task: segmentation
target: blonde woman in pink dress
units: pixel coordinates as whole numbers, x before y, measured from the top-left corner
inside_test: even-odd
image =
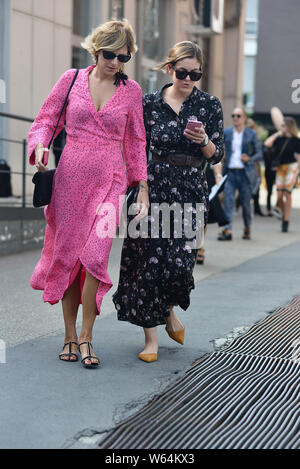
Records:
[[[84,367],[95,368],[99,363],[91,344],[94,321],[100,311],[102,299],[112,285],[107,269],[113,234],[110,230],[116,228],[119,219],[120,197],[124,199],[127,187],[139,185],[136,216],[138,220],[146,215],[149,204],[147,185],[146,145],[142,105],[142,92],[140,86],[124,74],[123,67],[137,49],[133,30],[128,21],[109,21],[95,29],[82,45],[92,54],[96,64],[80,70],[69,96],[67,104],[56,133],[60,132],[66,120],[67,141],[55,173],[51,201],[45,209],[46,227],[44,245],[40,259],[35,268],[30,281],[32,287],[43,291],[43,301],[52,304],[58,303],[61,299],[65,325],[65,343],[59,359],[70,362],[77,361],[77,347],[81,354]],[[45,149],[49,142],[76,70],[72,69],[64,73],[50,93],[29,131],[28,140],[30,163],[40,171],[48,169],[42,163]],[[76,326],[77,312],[81,302],[83,313],[82,327],[78,342]]]

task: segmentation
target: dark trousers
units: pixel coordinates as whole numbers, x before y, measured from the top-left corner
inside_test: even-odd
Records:
[[[265,168],[265,176],[267,188],[267,210],[270,211],[271,211],[271,198],[273,186],[275,182],[276,175],[276,171],[270,169],[272,168],[266,165]]]
[[[225,184],[224,193],[224,209],[226,217],[229,222],[225,229],[232,230],[232,217],[235,206],[235,196],[237,189],[239,193],[240,203],[242,207],[242,211],[244,223],[245,227],[250,227],[251,223],[251,196],[252,198],[250,182],[247,177],[244,169],[239,170],[235,169],[228,169],[228,176]]]

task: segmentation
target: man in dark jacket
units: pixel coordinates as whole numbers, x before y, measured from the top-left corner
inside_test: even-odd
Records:
[[[243,239],[251,239],[251,233],[250,229],[251,223],[251,203],[252,191],[256,188],[257,176],[255,162],[262,159],[262,148],[255,131],[245,126],[247,117],[245,111],[240,108],[236,108],[232,114],[233,126],[224,130],[225,144],[225,161],[223,170],[227,177],[224,190],[224,207],[226,218],[230,221],[217,239],[221,241],[227,241],[232,240],[232,219],[235,203],[235,194],[237,189],[239,192],[239,196],[243,214],[244,228]]]

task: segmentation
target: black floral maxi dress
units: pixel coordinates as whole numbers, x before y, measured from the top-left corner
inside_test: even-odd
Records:
[[[217,98],[195,88],[182,106],[179,115],[163,100],[163,91],[169,84],[160,91],[145,95],[143,99],[144,120],[147,142],[147,154],[155,153],[162,156],[175,153],[197,156],[203,161],[203,167],[175,166],[168,163],[153,161],[150,156],[148,164],[148,180],[150,204],[156,203],[179,204],[183,209],[184,203],[190,203],[194,209],[197,203],[204,207],[204,222],[207,223],[208,213],[208,188],[203,169],[205,161],[199,145],[186,138],[183,133],[189,118],[196,118],[203,123],[207,134],[216,147],[216,151],[209,163],[217,164],[223,156],[223,116],[221,104]],[[192,249],[188,243],[189,239],[184,236],[184,216],[182,226],[183,237],[174,236],[175,223],[168,238],[163,234],[161,222],[159,228],[159,238],[141,237],[134,238],[127,236],[124,240],[122,251],[119,283],[118,288],[113,297],[119,320],[128,321],[141,327],[150,328],[165,323],[170,313],[170,305],[178,305],[185,310],[190,306],[190,291],[194,288],[193,270],[198,249]],[[194,229],[196,228],[194,215],[191,221]],[[152,216],[150,207],[148,218],[150,222]]]

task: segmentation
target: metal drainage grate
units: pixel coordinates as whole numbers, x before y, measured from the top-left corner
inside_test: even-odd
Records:
[[[300,314],[300,296],[286,306],[281,308],[258,324],[254,326],[243,336],[237,339],[222,352],[213,353],[191,369],[187,374],[135,415],[120,423],[101,443],[99,448],[128,449],[296,449],[300,447],[300,355],[296,349],[300,344],[299,336]]]

